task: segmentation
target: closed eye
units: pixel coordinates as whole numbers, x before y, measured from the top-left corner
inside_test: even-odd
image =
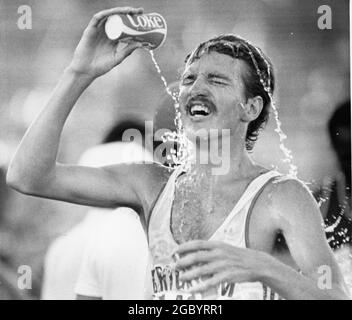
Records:
[[[219,85],[227,85],[227,84],[224,80],[218,79],[210,79],[209,81],[212,83]]]
[[[220,75],[216,74],[209,74],[208,79],[208,81],[214,84],[219,85],[227,85],[231,83],[231,80],[229,79],[225,76]]]
[[[191,84],[195,81],[196,77],[195,75],[186,75],[188,76],[184,76],[182,79],[181,84],[183,85],[187,85]]]

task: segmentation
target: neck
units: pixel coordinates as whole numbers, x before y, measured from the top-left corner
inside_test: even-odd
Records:
[[[216,139],[199,141],[195,144],[191,144],[190,152],[191,154],[191,161],[190,172],[199,175],[219,181],[223,182],[235,179],[240,179],[252,175],[255,168],[256,167],[246,151],[244,138],[240,136],[224,136],[224,135]]]

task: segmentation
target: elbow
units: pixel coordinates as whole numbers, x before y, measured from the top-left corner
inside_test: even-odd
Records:
[[[25,179],[23,177],[18,171],[18,170],[13,169],[12,166],[10,166],[7,172],[6,177],[6,184],[11,188],[19,192],[27,194],[30,190],[28,183],[25,183]]]
[[[6,184],[11,188],[21,193],[31,195],[35,195],[39,193],[41,188],[41,183],[34,178],[29,174],[25,172],[23,172],[23,170],[16,169],[13,165],[10,165],[7,172],[6,177]]]
[[[20,178],[17,171],[13,168],[13,164],[11,163],[7,170],[6,177],[6,185],[10,187],[17,190],[19,185],[20,185]]]

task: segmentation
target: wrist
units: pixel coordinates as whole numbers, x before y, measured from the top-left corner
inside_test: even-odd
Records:
[[[94,79],[93,77],[77,72],[69,67],[67,67],[63,72],[53,93],[53,97],[57,96],[57,94],[59,98],[64,95],[66,97],[66,101],[70,100],[72,102],[67,104],[72,106],[69,108],[72,108],[74,104],[80,96],[90,85]]]
[[[258,259],[259,264],[256,269],[255,272],[255,280],[263,283],[267,283],[271,281],[277,271],[277,268],[276,259],[264,252],[261,252],[260,259]]]
[[[66,77],[72,79],[76,81],[80,81],[85,82],[89,84],[94,81],[96,77],[90,74],[76,69],[74,66],[70,65],[64,70],[64,77]]]

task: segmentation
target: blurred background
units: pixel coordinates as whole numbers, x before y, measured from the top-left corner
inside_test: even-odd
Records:
[[[4,272],[14,279],[20,265],[31,266],[33,286],[29,293],[36,298],[40,293],[44,256],[49,245],[57,236],[64,234],[84,217],[86,208],[76,205],[24,196],[8,189],[5,185],[4,178],[8,164],[26,129],[45,104],[60,75],[68,64],[84,29],[94,13],[115,6],[143,6],[146,12],[158,12],[164,16],[168,25],[168,34],[164,45],[154,52],[163,74],[170,83],[178,79],[186,54],[200,42],[218,34],[232,32],[246,38],[263,49],[271,59],[275,67],[277,82],[275,97],[283,130],[287,135],[286,146],[292,150],[294,162],[298,167],[299,177],[315,185],[321,184],[324,178],[337,172],[336,158],[332,149],[327,130],[327,122],[337,105],[350,97],[349,12],[348,1],[316,0],[303,1],[293,0],[177,0],[142,0],[138,1],[86,0],[5,0],[0,2],[0,210],[0,261],[9,269]],[[152,120],[155,107],[163,91],[163,85],[147,52],[139,50],[113,71],[94,82],[79,100],[66,125],[62,138],[59,160],[64,162],[75,163],[86,149],[99,143],[103,137],[117,121],[130,118],[144,120]],[[283,163],[274,121],[270,120],[265,131],[261,135],[253,153],[255,160],[267,166],[277,166],[284,172],[288,171],[287,164]],[[17,27],[18,7],[25,4],[32,8],[32,30],[21,30]],[[332,29],[319,30],[317,23],[320,16],[317,11],[320,5],[329,5],[332,11]],[[11,292],[5,290],[0,277],[0,299],[11,298]]]

